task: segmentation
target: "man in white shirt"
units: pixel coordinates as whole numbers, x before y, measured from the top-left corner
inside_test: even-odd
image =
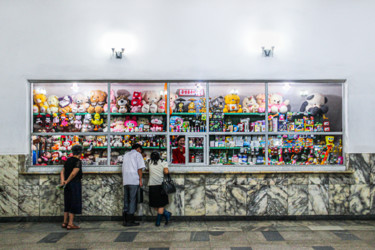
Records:
[[[144,159],[141,154],[142,152],[142,146],[138,144],[134,144],[131,151],[126,153],[123,158],[122,171],[123,182],[124,188],[124,207],[123,211],[124,221],[124,226],[138,226],[139,224],[134,221],[134,214],[136,210],[137,206],[137,194],[138,190],[142,184],[142,171],[145,167]]]

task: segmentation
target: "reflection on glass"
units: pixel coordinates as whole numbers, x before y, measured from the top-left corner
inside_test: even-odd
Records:
[[[81,158],[83,165],[107,165],[107,136],[73,136],[55,135],[53,136],[33,136],[33,146],[32,144],[33,156],[32,161],[33,165],[63,165],[68,158],[72,156],[71,147],[77,144],[84,146],[84,151]]]
[[[171,136],[171,154],[172,152],[171,160],[173,164],[184,164],[186,163],[185,152],[186,154],[186,149],[185,145],[186,141],[185,136]]]
[[[261,165],[265,164],[265,136],[227,136],[218,135],[214,136],[210,136],[210,165]]]
[[[308,135],[284,135],[282,136],[273,136],[269,137],[269,165],[320,165],[343,164],[342,143],[342,136]]]
[[[204,137],[190,137],[188,138],[189,154],[189,163],[204,163],[204,147],[203,149],[204,143]]]

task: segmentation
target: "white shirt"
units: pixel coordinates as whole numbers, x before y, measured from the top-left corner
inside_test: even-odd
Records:
[[[168,168],[168,166],[167,162],[159,160],[157,164],[155,166],[154,164],[151,160],[149,163],[149,181],[148,186],[161,185],[163,180],[164,172],[163,173],[164,168]]]
[[[143,169],[145,168],[145,164],[143,158],[141,154],[135,150],[131,150],[131,151],[126,153],[123,158],[122,171],[123,181],[123,185],[139,185],[139,178],[138,171],[139,169]]]

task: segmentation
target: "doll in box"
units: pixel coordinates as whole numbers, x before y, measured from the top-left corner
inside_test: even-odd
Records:
[[[174,111],[174,112],[179,113],[187,112],[186,111],[185,102],[186,100],[182,98],[178,98],[176,101],[176,107]]]

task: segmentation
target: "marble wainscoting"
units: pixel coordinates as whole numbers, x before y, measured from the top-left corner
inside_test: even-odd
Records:
[[[348,157],[349,167],[354,170],[354,174],[171,174],[177,188],[177,192],[169,196],[169,204],[166,208],[177,216],[284,216],[375,215],[375,154],[350,154]],[[55,189],[59,182],[59,175],[29,175],[19,174],[19,170],[23,168],[26,156],[16,155],[2,155],[0,159],[0,217],[29,216],[61,216],[63,212],[63,191]],[[118,216],[122,215],[123,199],[123,190],[121,174],[84,174],[82,182],[83,208],[83,216]],[[144,175],[144,202],[138,206],[137,215],[155,215],[155,211],[148,206],[148,176]]]

